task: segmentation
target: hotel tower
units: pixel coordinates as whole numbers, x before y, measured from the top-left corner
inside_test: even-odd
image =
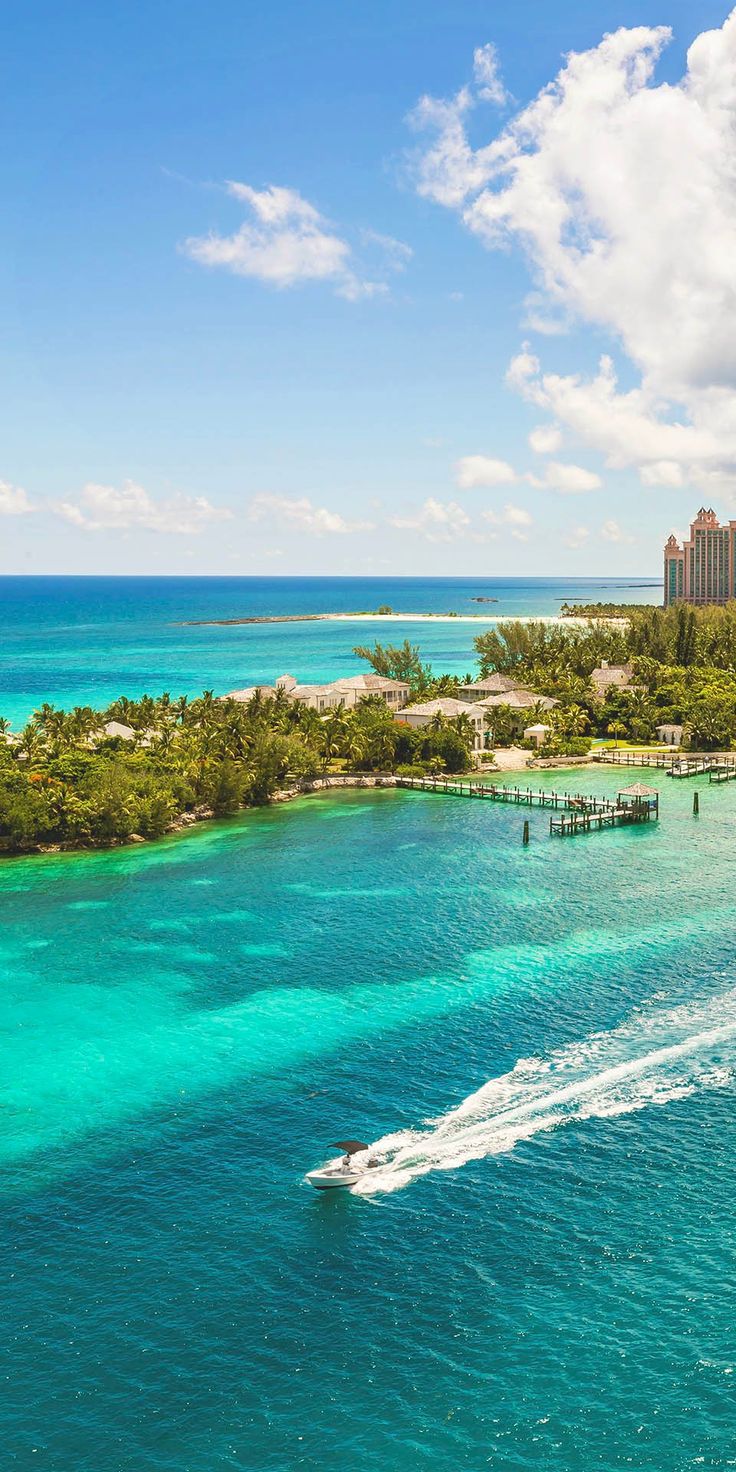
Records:
[[[736,597],[736,520],[720,524],[712,508],[700,508],[690,528],[690,537],[680,545],[674,535],[670,535],[664,550],[664,601],[665,607],[680,601],[696,604],[722,604]]]

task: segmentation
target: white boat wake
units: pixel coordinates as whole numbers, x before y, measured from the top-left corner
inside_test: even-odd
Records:
[[[370,1157],[379,1161],[353,1188],[353,1194],[370,1195],[394,1191],[435,1170],[454,1170],[472,1161],[511,1151],[518,1143],[569,1122],[614,1117],[690,1095],[698,1089],[725,1087],[732,1081],[736,1058],[736,989],[708,1001],[664,1010],[647,1007],[617,1028],[563,1047],[544,1058],[520,1059],[509,1073],[490,1080],[447,1114],[426,1122],[426,1129],[388,1134],[370,1146]]]

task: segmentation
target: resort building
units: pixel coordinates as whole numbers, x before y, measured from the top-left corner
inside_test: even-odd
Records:
[[[463,699],[471,701],[478,701],[492,695],[503,694],[520,689],[519,683],[508,676],[498,673],[493,673],[469,685],[460,686],[460,693]]]
[[[477,703],[469,703],[449,697],[443,697],[407,706],[394,718],[416,728],[423,728],[430,725],[439,718],[451,721],[462,715],[467,717],[473,728],[473,752],[476,756],[484,751],[486,744],[486,735],[492,735],[488,732],[486,712]]]
[[[681,745],[684,727],[679,724],[661,724],[655,728],[658,739],[662,744],[678,747]]]
[[[394,712],[400,709],[408,702],[410,690],[407,683],[372,674],[362,674],[323,684],[299,684],[293,675],[285,674],[278,677],[273,686],[263,685],[235,690],[220,698],[234,700],[240,703],[247,703],[257,695],[263,699],[274,698],[280,693],[289,699],[303,704],[323,714],[339,707],[352,708],[362,699],[368,696],[379,696]]]
[[[556,699],[545,697],[535,692],[518,687],[509,692],[493,694],[482,699],[476,703],[488,710],[500,707],[505,707],[517,711],[527,711],[534,708],[545,711],[555,708],[559,703]]]
[[[523,732],[523,739],[533,741],[537,747],[541,746],[547,739],[551,730],[549,725],[542,723],[537,723],[526,728]]]
[[[680,544],[674,534],[669,537],[664,549],[664,606],[679,602],[698,604],[722,604],[736,597],[736,520],[720,524],[713,509],[701,507],[690,527],[690,537]]]
[[[590,677],[590,682],[596,697],[603,700],[609,690],[634,690],[638,688],[632,681],[633,670],[630,664],[620,666],[610,665],[605,659],[601,665],[593,670]]]
[[[494,711],[503,708],[512,715],[512,728],[517,735],[521,735],[529,720],[530,711],[537,713],[546,712],[558,706],[559,702],[554,699],[542,696],[536,692],[519,687],[511,691],[492,694],[477,702],[477,708],[484,710],[490,720]]]

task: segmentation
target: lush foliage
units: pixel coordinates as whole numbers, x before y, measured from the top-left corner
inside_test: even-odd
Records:
[[[731,749],[736,743],[736,603],[723,606],[658,608],[594,604],[590,611],[597,615],[584,625],[547,624],[540,622],[502,624],[475,639],[482,674],[496,670],[513,675],[519,682],[560,702],[558,709],[545,718],[557,731],[573,707],[586,716],[585,734],[644,742],[654,740],[658,724],[682,724],[686,746],[701,750]],[[590,684],[590,675],[601,663],[630,666],[630,689],[610,689],[602,699]],[[494,730],[497,743],[504,735],[499,724]],[[606,622],[612,616],[621,622]]]
[[[432,770],[463,771],[469,764],[470,735],[464,724],[440,721],[422,732],[396,722],[382,700],[370,697],[348,712],[340,708],[323,716],[279,692],[272,700],[256,697],[247,704],[216,699],[210,691],[197,700],[143,697],[139,702],[121,698],[102,714],[81,706],[68,713],[44,704],[16,739],[9,736],[7,721],[0,721],[0,845],[13,850],[51,843],[80,844],[159,836],[185,815],[228,814],[245,805],[266,802],[284,782],[330,771],[393,771],[401,763]],[[132,736],[107,735],[103,727],[112,720],[132,730]]]

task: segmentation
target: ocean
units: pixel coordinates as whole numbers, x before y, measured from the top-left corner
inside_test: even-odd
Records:
[[[664,779],[660,824],[562,841],[549,838],[547,813],[531,812],[531,845],[521,846],[522,811],[411,792],[312,797],[129,851],[7,860],[0,868],[2,1253],[5,1269],[1,1428],[5,1466],[69,1472],[278,1472],[334,1466],[390,1472],[468,1468],[665,1472],[733,1466],[735,1430],[736,965],[733,843],[736,789],[702,784],[700,818],[692,817],[692,785]],[[366,1194],[317,1195],[303,1178],[346,1134],[371,1141],[381,1162]],[[575,778],[587,790],[616,791],[615,772]]]
[[[548,836],[548,813],[409,792],[352,792],[306,798],[126,850],[7,859],[0,864],[0,1249],[4,1266],[0,1424],[4,1465],[22,1472],[322,1472],[326,1464],[358,1471],[669,1472],[735,1466],[736,1056],[735,786],[672,781],[660,772],[661,822],[561,841]],[[448,584],[382,585],[267,585],[66,583],[57,589],[6,579],[3,661],[19,717],[38,699],[104,701],[106,691],[191,688],[272,676],[284,666],[316,679],[349,661],[353,629],[327,624],[181,629],[180,619],[316,604],[447,608]],[[316,1194],[304,1178],[347,1134],[370,1141],[379,1165],[356,1193]],[[472,656],[472,625],[408,627],[440,668],[446,639],[462,669]],[[554,613],[571,584],[493,585],[518,612]],[[554,783],[613,795],[630,774],[599,770],[555,775]],[[453,586],[453,608],[479,594],[476,582]]]
[[[256,624],[225,627],[195,621],[302,613],[372,611],[384,603],[402,612],[485,613],[490,621],[503,616],[548,616],[558,614],[562,600],[661,602],[661,585],[652,580],[530,579],[198,578],[0,577],[0,713],[18,729],[44,700],[66,709],[78,704],[105,706],[119,695],[198,694],[206,687],[218,694],[254,683],[269,683],[286,670],[305,682],[327,681],[368,667],[353,652],[354,645],[411,640],[438,670],[462,674],[474,667],[473,637],[481,630],[468,623],[418,624],[414,623]],[[486,608],[472,599],[482,596],[499,600]]]

